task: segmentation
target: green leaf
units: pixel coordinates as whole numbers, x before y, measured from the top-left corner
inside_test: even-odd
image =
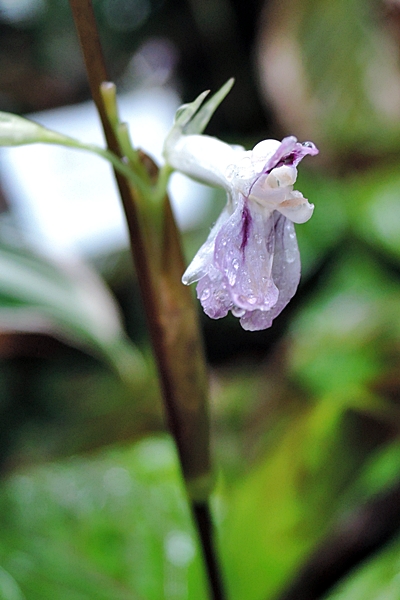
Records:
[[[104,284],[92,269],[81,263],[56,262],[25,250],[3,245],[0,248],[0,327],[1,331],[47,333],[80,348],[104,360],[111,365],[123,376],[129,378],[128,371],[137,369],[141,362],[140,354],[127,339],[123,330],[117,306]]]
[[[41,143],[59,145],[66,147],[89,151],[107,160],[121,173],[136,186],[146,195],[151,198],[150,191],[147,181],[143,181],[142,173],[139,175],[132,170],[125,162],[121,160],[112,152],[93,144],[86,144],[75,139],[50,130],[34,122],[19,116],[9,113],[0,112],[0,146],[16,146],[37,143]],[[135,152],[131,150],[132,154]]]
[[[355,458],[347,451],[344,424],[345,411],[343,406],[327,398],[326,402],[302,409],[286,416],[284,431],[274,433],[274,444],[243,481],[234,488],[229,490],[224,499],[224,520],[221,544],[232,600],[271,598],[290,580],[299,565],[326,531],[338,505],[341,489],[350,480]]]
[[[158,600],[162,598],[206,600],[207,594],[201,557],[186,500],[174,444],[168,436],[159,436],[140,441],[131,447],[109,449],[95,456],[48,464],[9,477],[0,490],[0,562],[15,580],[28,600]]]
[[[354,202],[349,203],[348,211],[354,231],[365,239],[369,245],[373,245],[399,261],[400,257],[400,205],[399,198],[400,176],[397,162],[376,169],[372,169],[361,177],[359,175],[350,182],[350,188]]]
[[[15,146],[36,143],[45,143],[58,144],[70,146],[73,145],[73,139],[48,129],[32,121],[10,113],[0,112],[0,146]],[[79,148],[79,142],[77,144]]]
[[[25,597],[22,593],[18,585],[13,577],[4,569],[0,566],[0,596],[2,600],[25,600]]]
[[[261,28],[258,63],[267,101],[272,102],[279,121],[289,131],[297,131],[298,136],[317,141],[321,151],[321,157],[329,155],[330,168],[333,161],[340,161],[346,169],[351,162],[356,168],[361,164],[359,157],[376,156],[399,148],[399,104],[400,72],[396,54],[397,42],[389,24],[394,15],[382,18],[373,0],[283,0],[268,6],[264,23]]]
[[[397,540],[378,554],[378,555],[367,561],[359,568],[351,573],[349,577],[335,589],[336,590],[327,596],[325,600],[398,600],[400,587],[399,580],[400,546],[400,540],[398,537]]]
[[[396,307],[399,301],[400,289],[398,283],[387,275],[376,261],[364,251],[353,244],[349,253],[344,249],[350,246],[348,242],[343,247],[343,254],[331,268],[331,272],[325,275],[325,284],[320,292],[295,320],[292,327],[294,339],[291,351],[291,368],[308,391],[314,394],[336,394],[341,398],[358,398],[360,390],[370,383],[382,370],[385,364],[384,359],[387,344],[400,328],[400,321]],[[366,397],[370,394],[363,393]]]

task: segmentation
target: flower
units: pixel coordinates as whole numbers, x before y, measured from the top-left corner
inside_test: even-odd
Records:
[[[300,192],[292,190],[297,177],[297,165],[307,155],[314,155],[319,152],[312,142],[299,143],[295,137],[287,137],[280,142],[272,139],[261,141],[249,152],[238,146],[232,146],[212,137],[194,134],[185,134],[182,128],[168,138],[163,152],[170,166],[200,181],[224,188],[227,192],[227,203],[207,238],[184,273],[182,280],[187,285],[197,282],[197,295],[208,317],[216,319],[226,316],[229,311],[240,319],[241,326],[247,330],[260,330],[268,328],[294,295],[300,279],[300,260],[294,224],[309,221],[315,207],[307,201]]]

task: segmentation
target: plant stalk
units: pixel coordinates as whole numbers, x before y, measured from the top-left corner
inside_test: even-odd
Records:
[[[197,313],[190,290],[181,284],[180,278],[185,266],[180,242],[180,238],[167,196],[161,197],[158,169],[147,155],[140,153],[140,159],[154,184],[159,203],[157,210],[163,213],[153,215],[153,222],[148,206],[150,200],[118,171],[114,170],[128,226],[131,248],[160,378],[161,388],[170,430],[175,440],[194,519],[203,551],[212,600],[224,600],[218,565],[213,548],[212,527],[207,501],[212,481],[210,464],[208,398],[208,388],[207,375]],[[108,80],[95,18],[91,0],[69,0],[84,57],[92,95],[100,116],[109,150],[122,159],[123,153],[116,132],[116,114],[109,116],[101,91],[102,84]]]

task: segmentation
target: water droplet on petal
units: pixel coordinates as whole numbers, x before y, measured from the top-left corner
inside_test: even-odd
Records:
[[[205,288],[202,292],[200,297],[200,301],[203,302],[207,300],[210,296],[210,290],[209,288]]]
[[[232,165],[232,164],[228,166],[225,172],[225,175],[228,180],[229,180],[233,179],[236,174],[236,169],[235,165]]]
[[[246,312],[246,310],[242,308],[237,306],[233,306],[231,310],[232,315],[238,318],[243,317]]]
[[[290,250],[286,250],[285,253],[285,260],[287,263],[291,263],[295,261],[297,254],[297,253]]]

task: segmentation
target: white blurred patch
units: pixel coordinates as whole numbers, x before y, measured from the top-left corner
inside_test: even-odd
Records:
[[[175,530],[169,532],[165,539],[165,550],[168,560],[174,565],[178,567],[185,567],[193,561],[196,552],[194,543],[191,537],[188,533],[181,531]]]
[[[0,13],[2,20],[14,23],[18,23],[35,19],[41,15],[45,8],[44,0],[0,0]]]
[[[20,223],[35,244],[43,251],[58,253],[96,254],[124,247],[127,243],[126,228],[112,172],[110,166],[100,158],[86,152],[39,144],[14,148],[3,148],[0,152],[0,175],[3,189],[15,212]],[[175,112],[181,101],[174,92],[155,87],[125,94],[119,98],[121,118],[129,123],[132,139],[135,146],[142,148],[160,164],[163,141],[172,123]],[[98,117],[93,104],[89,102],[83,104],[51,110],[28,116],[47,127],[89,143],[104,144]],[[208,189],[178,174],[174,174],[170,188],[171,199],[179,226],[184,229],[195,227],[201,220],[206,210],[209,196]]]

